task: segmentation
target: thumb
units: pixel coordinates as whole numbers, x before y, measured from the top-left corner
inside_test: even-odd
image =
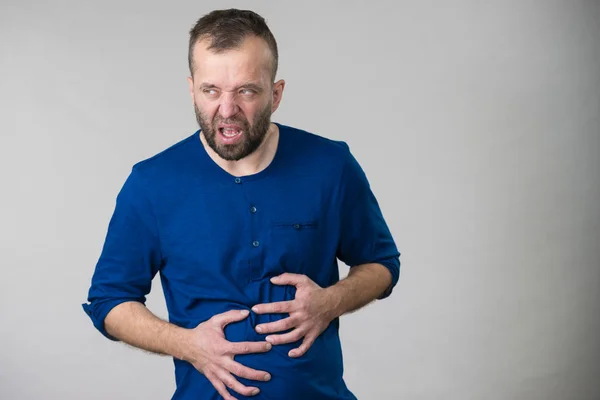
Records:
[[[280,275],[271,278],[271,283],[278,285],[288,285],[297,286],[302,284],[305,280],[306,276],[298,274],[290,273],[284,273]]]
[[[213,321],[219,325],[222,329],[229,324],[235,322],[240,321],[246,318],[249,314],[249,310],[232,310],[216,315],[212,317]]]

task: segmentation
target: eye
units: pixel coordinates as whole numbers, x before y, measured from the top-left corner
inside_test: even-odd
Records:
[[[252,95],[256,94],[256,91],[251,89],[243,89],[239,92],[243,95]]]
[[[217,94],[217,91],[214,89],[210,89],[206,88],[208,89],[203,89],[203,93],[208,95],[213,96]]]

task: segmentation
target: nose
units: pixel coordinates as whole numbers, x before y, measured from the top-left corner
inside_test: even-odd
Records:
[[[233,93],[224,93],[221,97],[221,101],[219,105],[219,113],[221,117],[225,119],[229,118],[233,116],[239,112],[239,108],[237,104],[235,94]]]

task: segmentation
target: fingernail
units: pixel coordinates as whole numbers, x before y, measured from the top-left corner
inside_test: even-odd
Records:
[[[252,311],[257,312],[258,312],[258,309],[255,305],[253,308],[252,306]]]
[[[252,395],[257,395],[259,393],[259,389],[257,388],[256,388],[252,391]]]
[[[260,326],[256,326],[256,331],[259,333],[263,332],[262,331],[262,327]]]
[[[245,316],[249,314],[249,311],[247,310],[241,310],[241,314]]]
[[[266,381],[270,380],[271,378],[270,374],[266,373],[268,374],[265,374],[264,379]]]
[[[272,344],[271,343],[267,343],[266,345],[266,349],[269,350],[272,348]]]
[[[273,339],[269,336],[268,335],[265,339],[267,342],[272,343],[272,341]]]
[[[289,356],[291,357],[295,357],[297,354],[297,352],[292,350],[292,351],[289,352]]]

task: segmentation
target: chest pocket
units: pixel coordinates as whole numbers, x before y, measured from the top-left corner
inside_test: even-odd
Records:
[[[288,230],[292,229],[297,231],[309,229],[315,229],[319,226],[317,220],[303,221],[302,220],[297,222],[273,222],[273,228],[278,229],[284,230]]]
[[[285,220],[276,220],[272,222],[270,231],[273,255],[275,256],[280,266],[287,272],[312,275],[311,267],[314,269],[319,263],[317,262],[323,238],[322,228],[316,218],[289,218]]]

